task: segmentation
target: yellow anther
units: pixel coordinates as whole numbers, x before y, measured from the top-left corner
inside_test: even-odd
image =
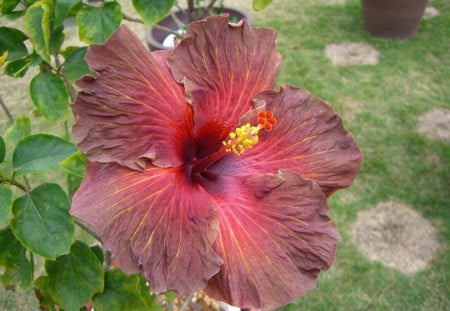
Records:
[[[254,145],[258,143],[259,139],[258,134],[259,130],[265,128],[259,124],[257,126],[253,126],[247,123],[229,134],[229,139],[225,140],[223,143],[226,148],[225,151],[228,152],[232,152],[239,156],[243,154],[246,150],[251,149]]]

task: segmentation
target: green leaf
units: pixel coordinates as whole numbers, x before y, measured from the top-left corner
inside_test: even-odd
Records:
[[[55,308],[56,303],[52,299],[48,289],[48,276],[42,276],[35,280],[34,285],[35,291],[37,290],[36,296],[38,297],[41,310],[56,311],[56,306]]]
[[[95,254],[91,251],[87,245],[77,240],[72,246],[69,254],[58,257],[55,261],[46,260],[45,267],[49,278],[48,283],[48,288],[53,300],[57,302],[65,311],[77,311],[95,294],[103,291],[104,283],[104,274],[101,262],[97,258]]]
[[[8,128],[5,134],[5,140],[11,143],[15,144],[24,137],[30,134],[31,128],[31,122],[28,116],[23,115],[19,117],[14,121],[13,125]]]
[[[2,163],[4,161],[6,153],[6,147],[5,142],[1,136],[0,137],[0,163]]]
[[[166,16],[176,2],[176,0],[132,0],[132,3],[137,12],[148,25],[154,25]]]
[[[69,173],[80,177],[84,177],[86,172],[86,160],[84,154],[79,153],[81,152],[76,152],[64,160],[59,163],[59,165],[69,172]]]
[[[81,48],[72,49],[70,53],[65,57],[65,62],[63,68],[63,72],[66,78],[72,83],[81,78],[82,76],[91,74],[89,67],[85,59],[87,51],[87,47],[79,47]]]
[[[70,99],[68,91],[63,81],[55,74],[51,72],[41,72],[33,78],[30,84],[30,92],[33,103],[41,114],[49,121],[54,122],[65,119],[67,116]]]
[[[16,171],[16,175],[21,175],[29,173],[43,171],[59,167],[58,163],[63,160],[76,151],[75,145],[58,137],[46,134],[37,134],[28,136],[21,140],[17,145],[13,153],[13,158],[12,162]]]
[[[155,297],[150,294],[150,291],[141,275],[136,274],[128,275],[124,274],[120,269],[113,269],[105,272],[105,278],[104,291],[94,296],[92,301],[95,310],[102,311],[121,311],[125,309],[129,311],[154,310],[163,310],[155,301]]]
[[[95,254],[98,260],[102,263],[104,262],[104,256],[102,248],[98,245],[93,245],[95,246],[90,247],[91,251]]]
[[[68,174],[67,177],[67,187],[68,193],[70,198],[72,198],[74,193],[77,191],[83,179],[83,178],[72,174]]]
[[[44,41],[45,47],[45,53],[50,56],[50,44],[52,25],[55,7],[55,1],[57,0],[42,0],[42,4],[41,4],[43,11],[43,15],[41,24],[43,32]]]
[[[165,300],[170,303],[175,301],[174,300],[178,297],[178,296],[176,292],[170,291],[168,291],[164,293],[165,299]]]
[[[7,61],[15,60],[23,57],[28,54],[27,48],[23,42],[27,39],[27,36],[19,30],[14,28],[4,27],[0,27],[0,54],[3,54],[4,51],[8,51],[8,56]]]
[[[103,44],[120,25],[123,15],[121,9],[120,4],[116,2],[107,2],[102,7],[84,6],[78,13],[76,19],[79,30],[79,39],[90,44]]]
[[[58,0],[56,3],[55,9],[55,13],[54,26],[56,27],[62,24],[67,16],[68,16],[71,10],[82,1],[80,0]]]
[[[18,11],[14,11],[6,14],[1,17],[3,17],[7,20],[14,20],[19,18],[23,16],[24,15],[26,10],[20,10]]]
[[[27,55],[26,57],[9,62],[5,67],[4,71],[6,75],[17,78],[22,77],[25,75],[32,61],[31,55]]]
[[[0,53],[0,69],[6,61],[8,57],[9,52],[7,51],[3,51],[1,55]]]
[[[12,202],[13,198],[12,192],[10,189],[4,188],[0,188],[0,226],[4,224],[8,217],[11,211]]]
[[[24,28],[26,33],[30,39],[36,52],[48,63],[50,63],[50,55],[58,51],[62,44],[64,40],[63,25],[52,29],[49,37],[47,32],[44,36],[44,30],[42,26],[44,17],[44,10],[41,5],[41,1],[39,1],[30,6],[27,10],[23,18]],[[50,41],[46,44],[47,38]],[[44,25],[46,22],[44,19]]]
[[[257,11],[262,10],[268,6],[272,1],[273,0],[253,0],[253,8]]]
[[[6,14],[9,13],[15,9],[18,4],[19,4],[20,0],[2,0],[1,5],[1,12],[2,14]]]
[[[44,257],[52,259],[59,255],[68,253],[73,240],[74,226],[74,222],[69,213],[70,205],[69,201],[66,195],[59,185],[55,184],[42,184],[29,193],[15,200],[12,209],[14,217],[11,222],[12,229],[16,237],[30,250]]]
[[[26,250],[15,237],[10,228],[8,228],[0,231],[0,266],[5,268],[4,274],[0,278],[4,286],[8,286],[16,284],[26,288],[32,281],[33,273],[33,268],[32,264],[26,255]]]

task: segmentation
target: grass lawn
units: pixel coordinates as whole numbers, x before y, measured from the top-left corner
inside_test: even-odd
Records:
[[[374,38],[363,32],[359,0],[347,0],[346,5],[327,5],[327,0],[273,0],[272,4],[262,13],[255,14],[254,25],[275,28],[279,32],[277,46],[284,58],[277,81],[279,85],[290,84],[302,87],[323,98],[342,116],[346,127],[358,142],[365,157],[361,173],[351,188],[336,193],[329,202],[332,217],[336,222],[342,237],[336,261],[330,271],[321,274],[318,288],[282,310],[448,310],[450,303],[450,266],[448,244],[450,237],[450,144],[429,139],[417,131],[419,115],[436,108],[450,108],[450,7],[447,0],[431,0],[430,3],[440,11],[440,15],[431,19],[422,21],[417,36],[410,41],[392,41]],[[365,258],[359,250],[350,232],[358,212],[390,200],[405,203],[431,221],[438,231],[441,249],[429,268],[413,275],[407,275]],[[326,45],[345,41],[369,43],[380,52],[380,62],[376,65],[333,66],[324,53]],[[25,300],[22,307],[7,294],[0,292],[0,310],[36,310],[38,306]],[[43,121],[33,125],[33,132],[52,132]],[[12,108],[16,116],[33,111],[31,105]],[[2,134],[6,126],[6,117],[0,111],[0,129]],[[17,91],[1,86],[0,94]],[[28,92],[25,84],[22,92]]]
[[[284,58],[278,80],[279,85],[291,84],[305,88],[324,99],[342,116],[346,127],[358,142],[365,158],[360,175],[351,188],[336,193],[330,200],[331,213],[338,226],[342,237],[336,261],[331,270],[321,275],[318,288],[283,310],[448,310],[450,295],[450,267],[448,245],[450,234],[450,145],[444,142],[432,141],[417,132],[419,115],[436,108],[450,108],[450,35],[449,5],[444,1],[430,1],[442,13],[435,18],[422,21],[416,38],[408,41],[392,41],[374,38],[363,32],[359,0],[348,0],[346,5],[327,5],[325,1],[287,1],[274,1],[271,8],[278,12],[266,12],[266,19],[256,21],[257,25],[273,27],[279,31],[278,47]],[[441,250],[429,268],[412,276],[408,276],[365,258],[358,249],[350,232],[358,212],[389,200],[404,202],[432,222],[438,228]],[[378,65],[356,65],[344,67],[333,66],[324,53],[326,45],[345,41],[369,43],[381,53]]]

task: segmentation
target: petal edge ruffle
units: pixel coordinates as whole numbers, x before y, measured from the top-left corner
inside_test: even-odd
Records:
[[[177,167],[193,154],[192,139],[192,114],[184,98],[183,89],[172,77],[163,56],[152,57],[132,31],[123,24],[104,45],[94,45],[89,47],[86,58],[94,77],[86,76],[77,82],[81,90],[72,106],[76,122],[73,128],[73,134],[77,141],[80,151],[86,153],[89,160],[102,163],[115,162],[133,169],[143,170],[148,158],[155,165],[162,167]]]
[[[251,28],[245,20],[237,24],[229,24],[227,15],[209,17],[191,24],[184,39],[178,45],[169,59],[171,71],[177,81],[184,84],[186,97],[192,104],[194,112],[194,131],[199,148],[198,159],[202,157],[216,151],[225,137],[237,124],[240,117],[252,107],[251,98],[263,90],[272,89],[281,58],[275,46],[276,33],[273,29],[259,28]]]
[[[220,231],[214,246],[224,261],[221,271],[208,282],[205,292],[212,297],[242,308],[272,309],[288,303],[315,287],[317,276],[320,270],[328,268],[334,259],[339,236],[335,226],[328,216],[328,209],[326,199],[318,185],[311,181],[306,180],[296,173],[284,170],[276,174],[271,174],[224,177],[224,190],[213,195],[219,207],[220,221]]]
[[[260,132],[260,142],[240,157],[229,157],[216,165],[212,170],[232,175],[242,175],[256,173],[275,173],[279,169],[289,169],[319,184],[326,196],[330,196],[335,190],[349,186],[356,177],[361,167],[362,155],[356,143],[352,137],[345,129],[339,116],[326,104],[319,98],[302,89],[287,86],[277,91],[266,91],[256,96],[254,100],[257,107],[262,105],[266,110],[271,111],[277,120],[277,125],[269,132],[264,131]],[[249,115],[256,114],[252,110]],[[250,119],[247,115],[243,119]]]
[[[202,188],[197,185],[186,182],[184,174],[180,169],[164,169],[150,166],[143,172],[130,170],[115,164],[88,163],[87,176],[73,198],[71,214],[92,225],[98,232],[106,249],[111,250],[125,272],[141,272],[150,283],[150,288],[155,292],[174,290],[186,296],[205,287],[209,279],[219,271],[222,261],[212,248],[212,244],[216,237],[218,229],[218,219],[215,205]]]

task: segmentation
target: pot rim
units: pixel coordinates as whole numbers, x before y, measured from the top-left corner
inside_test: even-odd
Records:
[[[150,50],[165,50],[170,49],[165,46],[160,42],[154,38],[153,32],[162,30],[152,27],[145,30],[145,39]],[[222,10],[226,11],[220,14],[229,14],[233,12],[243,17],[240,19],[245,19],[250,25],[252,22],[252,17],[245,11],[236,7],[224,6]],[[172,18],[170,14],[157,23],[158,24],[164,21]],[[184,12],[176,10],[172,12],[179,15],[179,13],[183,14]],[[174,31],[181,30],[178,28],[174,29]],[[166,35],[171,35],[168,31]],[[218,8],[217,6],[212,8]],[[189,24],[184,24],[187,25]]]

